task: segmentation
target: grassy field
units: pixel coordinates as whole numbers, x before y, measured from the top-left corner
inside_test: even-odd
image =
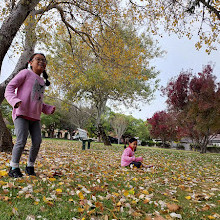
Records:
[[[100,144],[92,143],[90,150],[81,151],[82,142],[44,139],[41,148],[36,165],[37,177],[31,177],[25,176],[18,179],[8,178],[7,173],[11,154],[0,153],[0,220],[17,219],[31,220],[36,219],[74,219],[102,219],[106,220],[111,219],[143,219],[147,220],[180,219],[188,220],[213,219],[220,219],[220,154],[202,154],[194,152],[190,152],[143,147],[139,147],[135,156],[143,155],[145,164],[155,164],[156,168],[142,169],[133,169],[120,167],[120,158],[124,147],[115,145],[111,147],[107,147]],[[22,173],[29,153],[26,150],[22,156],[21,165]],[[30,139],[27,145],[27,150],[30,146]]]

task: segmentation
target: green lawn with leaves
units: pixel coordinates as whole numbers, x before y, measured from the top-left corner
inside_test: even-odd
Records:
[[[180,219],[188,220],[213,219],[220,219],[220,154],[202,154],[195,152],[191,152],[143,147],[139,147],[136,152],[136,156],[143,155],[145,164],[156,164],[155,168],[143,169],[138,169],[122,168],[120,165],[120,160],[123,150],[123,146],[117,146],[107,147],[102,144],[92,143],[90,150],[81,151],[82,142],[58,140],[44,139],[39,154],[36,166],[37,177],[31,177],[25,176],[18,179],[8,178],[7,173],[11,154],[4,153],[0,153],[0,206],[1,210],[0,215],[0,220],[17,219],[23,219],[27,220],[40,219],[102,219],[106,220],[111,219],[143,219],[147,220]],[[23,173],[28,155],[28,150],[22,156],[21,167]],[[30,147],[30,140],[28,140],[27,149]]]

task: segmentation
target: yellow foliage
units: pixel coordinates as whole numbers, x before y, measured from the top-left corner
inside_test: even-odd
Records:
[[[83,201],[84,197],[82,192],[79,192],[78,195],[81,201],[82,199]]]
[[[8,174],[8,172],[7,171],[1,170],[0,173],[0,177],[3,176],[7,176]]]
[[[56,193],[58,194],[62,193],[62,189],[56,189]]]

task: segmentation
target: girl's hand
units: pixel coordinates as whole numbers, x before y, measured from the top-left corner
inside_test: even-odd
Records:
[[[52,115],[55,111],[56,107],[54,106],[51,113]]]
[[[21,100],[20,102],[16,103],[14,107],[14,108],[18,108],[21,104]]]

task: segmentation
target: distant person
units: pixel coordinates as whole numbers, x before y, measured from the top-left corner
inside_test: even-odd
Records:
[[[23,175],[20,170],[19,165],[20,159],[28,138],[28,133],[30,133],[32,144],[30,149],[29,156],[25,170],[27,175],[36,175],[34,168],[35,161],[37,157],[40,147],[42,141],[41,134],[41,129],[40,118],[41,112],[48,114],[53,114],[55,110],[55,106],[48,105],[43,103],[43,95],[45,88],[45,86],[49,86],[48,76],[45,70],[47,63],[45,55],[41,53],[35,53],[30,57],[29,61],[26,66],[26,68],[30,65],[30,69],[25,69],[21,70],[9,83],[6,88],[5,94],[5,98],[13,108],[12,115],[13,120],[15,128],[16,137],[17,139],[12,151],[12,157],[10,163],[10,169],[8,175],[15,178],[22,177]],[[46,81],[45,82],[41,76],[42,73]],[[14,91],[17,89],[17,92]]]
[[[133,166],[138,168],[142,167],[146,167],[147,168],[152,167],[152,165],[147,166],[142,164],[143,158],[144,157],[135,157],[134,154],[135,150],[136,152],[137,146],[137,140],[136,138],[132,138],[130,139],[129,140],[129,145],[124,151],[121,158],[121,166],[124,167],[128,166],[133,167]]]

